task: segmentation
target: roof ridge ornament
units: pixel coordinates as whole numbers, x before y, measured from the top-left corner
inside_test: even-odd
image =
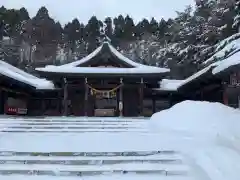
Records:
[[[102,32],[101,34],[102,38],[102,42],[103,44],[106,43],[111,43],[111,39],[107,36],[105,32]]]

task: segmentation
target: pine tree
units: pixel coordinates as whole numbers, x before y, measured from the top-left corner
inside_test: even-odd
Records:
[[[61,22],[56,22],[55,26],[56,38],[57,43],[62,43],[63,37],[63,29],[60,23]]]
[[[166,32],[168,31],[168,27],[167,22],[163,19],[162,18],[159,24],[158,31],[158,35],[157,35],[159,39],[165,38],[164,37]]]
[[[19,11],[20,19],[21,21],[25,21],[30,19],[28,11],[24,8],[21,8]]]
[[[125,23],[123,29],[124,36],[123,39],[127,41],[131,41],[134,40],[135,36],[135,26],[132,18],[128,15],[127,15],[124,20],[125,20]]]
[[[123,16],[121,15],[120,15],[116,18],[114,18],[114,28],[115,26],[114,31],[114,43],[117,47],[120,43],[121,39],[125,38],[124,37],[124,29],[125,21]]]
[[[86,40],[88,43],[88,45],[87,50],[89,54],[91,52],[98,47],[96,46],[99,46],[99,42],[101,25],[100,21],[98,20],[96,16],[92,16],[94,17],[91,17],[86,26]]]
[[[113,33],[113,23],[111,18],[109,17],[107,17],[104,21],[105,25],[104,32],[110,39],[112,39]]]
[[[55,22],[49,15],[48,11],[46,7],[41,7],[38,11],[35,17],[32,18],[25,26],[25,33],[26,33],[28,37],[27,41],[31,44],[31,48],[32,47],[36,46],[36,50],[33,57],[34,57],[34,62],[39,59],[47,61],[45,62],[47,63],[51,63],[55,61],[56,54],[58,43],[58,39],[61,35],[59,29],[58,30],[59,27]]]
[[[139,39],[140,38],[145,34],[150,32],[150,24],[148,20],[147,19],[143,19],[143,20],[139,22],[136,26],[136,35]]]
[[[0,20],[0,42],[2,40],[4,33],[4,25],[3,20]]]
[[[235,6],[236,16],[234,17],[234,21],[233,28],[237,29],[239,33],[240,31],[240,0],[236,0]]]
[[[150,33],[156,35],[160,34],[159,33],[159,25],[157,21],[153,18],[152,18],[149,25],[150,27],[149,26],[150,30]]]

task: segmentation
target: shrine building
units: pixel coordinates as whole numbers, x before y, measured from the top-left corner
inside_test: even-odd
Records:
[[[40,104],[43,106],[37,108],[42,110],[42,112],[47,109],[52,109],[56,115],[91,116],[125,116],[129,117],[138,116],[150,116],[155,112],[170,107],[169,93],[159,92],[153,90],[159,87],[159,81],[160,81],[169,74],[169,69],[145,65],[133,61],[126,57],[116,49],[107,41],[101,43],[103,44],[90,54],[80,60],[66,64],[58,66],[49,65],[41,68],[36,68],[36,70],[40,76],[52,81],[56,87],[55,92],[50,95],[49,92],[42,95]],[[39,113],[41,114],[50,115],[45,113]],[[49,106],[49,101],[51,98],[51,101]]]
[[[240,76],[239,69],[240,65],[239,52],[221,61],[213,63],[185,79],[181,80],[168,79],[170,71],[169,69],[144,65],[133,61],[126,57],[116,49],[107,40],[103,44],[90,54],[83,58],[74,62],[58,66],[48,65],[48,66],[36,69],[36,76],[27,73],[3,61],[0,61],[0,114],[39,116],[121,116],[129,117],[150,116],[156,112],[169,108],[175,104],[187,100],[219,102],[235,108],[240,108]]]

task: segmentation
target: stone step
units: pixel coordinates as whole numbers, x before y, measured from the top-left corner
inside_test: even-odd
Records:
[[[95,156],[96,155],[97,154],[90,154],[91,155],[95,155],[93,156],[76,156],[76,154],[75,154],[72,156],[40,156],[35,154],[35,152],[33,156],[16,155],[12,155],[12,153],[3,153],[2,157],[1,155],[0,158],[2,160],[47,160],[52,161],[50,160],[66,161],[75,160],[79,161],[83,160],[92,161],[107,160],[105,161],[112,160],[123,160],[121,161],[130,160],[162,160],[166,159],[171,160],[182,159],[182,156],[179,154],[162,153],[154,155],[150,155],[134,156],[105,156],[99,155],[101,156]],[[90,153],[85,153],[88,155]],[[67,154],[61,153],[65,155]]]
[[[87,180],[128,180],[132,179],[137,180],[197,180],[189,176],[160,176],[157,174],[152,175],[150,176],[147,174],[136,174],[128,173],[123,175],[121,174],[107,175],[93,176],[89,176],[88,175]],[[6,176],[0,175],[0,179],[3,180],[26,180],[50,180],[48,179],[55,180],[86,180],[84,176],[83,177],[75,176],[77,177],[71,176],[50,176],[52,177],[46,176],[36,176],[28,175],[30,176],[22,175],[10,175]]]
[[[189,171],[189,167],[182,165],[170,164],[157,164],[143,163],[145,164],[139,163],[133,163],[129,164],[125,164],[103,165],[87,165],[83,166],[63,165],[38,165],[30,164],[32,165],[26,164],[22,165],[22,164],[18,165],[14,164],[4,164],[0,165],[0,174],[23,174],[46,175],[56,175],[60,176],[65,175],[69,176],[74,175],[72,176],[81,175],[98,175],[108,173],[124,173],[122,174],[131,173],[155,174],[170,175],[187,175]]]
[[[89,170],[85,171],[78,171],[80,170],[73,171],[75,170],[70,171],[64,170],[66,171],[45,170],[1,170],[0,168],[0,176],[18,175],[25,175],[25,179],[27,178],[28,180],[28,176],[26,175],[43,176],[55,176],[59,177],[64,176],[70,177],[79,176],[96,176],[109,174],[108,175],[112,174],[111,175],[111,176],[119,174],[132,174],[134,179],[135,175],[148,175],[150,178],[152,175],[165,176],[170,176],[168,177],[177,176],[184,176],[184,177],[188,176],[188,172],[186,171],[181,171],[171,170],[167,171],[163,170],[127,170],[129,171],[123,170],[116,170],[94,171]]]
[[[123,127],[119,126],[104,126],[106,125],[94,126],[64,126],[49,125],[45,125],[29,126],[25,125],[23,126],[9,126],[9,129],[88,129],[86,130],[90,129],[94,130],[105,129],[114,129],[118,130],[122,129],[123,130],[136,129],[141,130],[145,128],[131,126],[127,126]]]
[[[103,125],[110,126],[141,126],[146,125],[146,122],[115,122],[117,123],[111,122],[44,122],[33,122],[15,121],[0,121],[0,126],[2,125],[6,125],[6,124],[10,126],[13,125],[31,125],[29,126],[36,125],[73,125],[90,126],[88,125],[93,126]]]
[[[153,160],[112,160],[4,160],[0,159],[0,164],[41,164],[46,164],[51,165],[49,164],[57,165],[55,164],[72,165],[111,165],[118,164],[135,163],[142,163],[161,164],[180,164],[183,162],[179,159],[171,159]]]
[[[143,133],[147,133],[148,131],[149,130],[135,129],[80,129],[76,130],[70,129],[18,129],[12,129],[9,127],[0,129],[0,132],[17,133],[91,133],[89,132],[94,133],[104,132],[111,133],[134,132]]]
[[[136,151],[116,152],[27,152],[7,151],[0,151],[0,156],[31,156],[52,157],[50,156],[59,157],[83,157],[92,157],[90,158],[97,157],[105,157],[103,158],[110,157],[118,157],[118,158],[122,157],[126,158],[125,157],[133,158],[131,157],[141,157],[141,158],[154,155],[162,155],[166,157],[166,155],[170,156],[172,156],[176,157],[179,153],[175,151],[167,150],[163,151]]]
[[[18,118],[20,119],[0,119],[0,123],[2,121],[10,121],[8,122],[14,121],[12,122],[16,121],[31,122],[60,122],[58,123],[65,122],[89,122],[87,123],[91,122],[92,124],[92,122],[99,123],[146,123],[147,120],[127,120],[121,119],[117,120],[113,119],[110,120],[106,119],[102,118],[104,119],[76,119],[78,118],[74,119],[60,119],[62,118],[54,119],[22,119]]]
[[[85,156],[85,157],[72,156],[68,157],[60,156],[0,156],[0,164],[58,164],[79,165],[102,165],[132,163],[146,163],[177,164],[181,164],[182,160],[180,156],[178,155],[167,155],[161,154],[163,155],[143,156],[111,156],[105,156],[89,157]]]

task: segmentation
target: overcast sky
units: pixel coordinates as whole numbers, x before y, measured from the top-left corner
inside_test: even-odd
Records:
[[[96,15],[98,19],[103,20],[106,16],[115,17],[120,14],[124,15],[129,14],[133,18],[135,22],[140,20],[143,18],[149,18],[154,17],[157,19],[173,17],[176,15],[175,11],[180,11],[184,9],[188,5],[193,4],[194,0],[0,0],[0,5],[3,5],[8,8],[19,8],[24,6],[29,12],[31,17],[35,15],[38,10],[41,6],[46,6],[49,11],[50,16],[64,24],[69,21],[76,17],[82,22],[86,23],[92,15]]]

